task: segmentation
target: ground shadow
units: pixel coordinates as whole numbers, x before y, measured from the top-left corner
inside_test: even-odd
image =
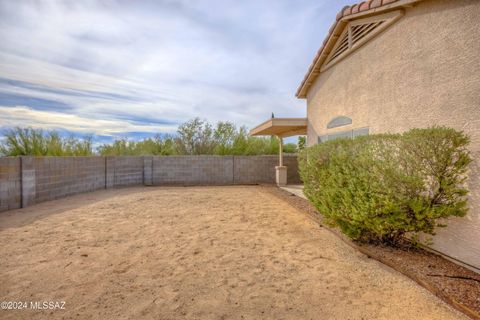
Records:
[[[19,228],[50,216],[52,215],[64,213],[66,211],[78,208],[114,197],[120,197],[124,195],[130,195],[136,193],[142,193],[151,192],[162,187],[155,187],[137,186],[135,187],[124,187],[109,189],[102,189],[90,192],[70,196],[54,200],[44,202],[25,208],[11,210],[3,212],[0,212],[0,231],[10,228]]]

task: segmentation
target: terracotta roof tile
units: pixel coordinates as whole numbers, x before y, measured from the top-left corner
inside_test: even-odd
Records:
[[[343,10],[344,10],[349,6],[345,6],[342,10],[338,12],[336,17],[336,21],[340,20],[343,16]]]
[[[343,13],[342,16],[350,15],[351,13],[351,6],[347,6],[343,9]]]
[[[379,7],[382,5],[382,0],[372,0],[370,6],[370,8],[374,8]]]
[[[364,11],[370,9],[370,3],[373,1],[364,1],[366,2],[362,2],[359,7],[359,11]]]
[[[353,5],[351,8],[351,14],[358,13],[359,11],[359,7],[361,7],[357,4],[358,5]]]
[[[363,1],[357,4],[349,6],[345,6],[336,16],[336,20],[331,27],[329,31],[328,35],[324,41],[322,47],[319,49],[302,82],[296,93],[297,97],[299,97],[302,90],[305,85],[307,85],[307,79],[310,75],[313,70],[315,65],[322,54],[325,47],[327,43],[331,37],[339,21],[343,18],[353,14],[359,13],[390,4],[401,0],[369,0],[367,1]],[[415,0],[420,1],[422,0]]]

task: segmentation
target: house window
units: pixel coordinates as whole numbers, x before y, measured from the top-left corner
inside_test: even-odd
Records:
[[[326,59],[324,64],[321,69],[322,72],[329,68],[344,58],[395,22],[404,15],[404,11],[400,10],[390,12],[362,19],[354,20],[348,23],[343,31],[339,36],[338,39]]]
[[[329,129],[347,125],[352,124],[352,119],[348,117],[344,116],[340,116],[331,120],[327,125],[327,129]]]
[[[369,129],[367,126],[366,128],[362,128],[354,129],[352,133],[352,137],[354,138],[360,136],[364,136],[369,135]]]
[[[351,130],[344,131],[336,133],[329,134],[323,135],[318,137],[318,143],[320,143],[337,139],[342,138],[354,138],[360,136],[369,135],[369,129],[370,128],[367,127],[363,128],[359,128]]]

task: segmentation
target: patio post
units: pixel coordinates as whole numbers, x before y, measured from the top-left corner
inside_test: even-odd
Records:
[[[276,172],[276,182],[278,186],[283,186],[287,185],[287,167],[283,165],[283,139],[281,136],[277,136],[277,137],[279,141],[279,166],[275,166]]]
[[[278,135],[279,145],[279,166],[283,166],[283,138],[279,136]]]

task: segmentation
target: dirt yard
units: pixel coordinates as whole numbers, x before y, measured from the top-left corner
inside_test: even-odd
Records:
[[[163,188],[150,187],[101,191],[41,204],[24,209],[0,213],[0,301],[53,302],[65,301],[65,310],[0,310],[0,319],[266,319],[465,319],[461,315],[404,276],[360,254],[291,206],[268,192],[264,187],[217,187]]]

